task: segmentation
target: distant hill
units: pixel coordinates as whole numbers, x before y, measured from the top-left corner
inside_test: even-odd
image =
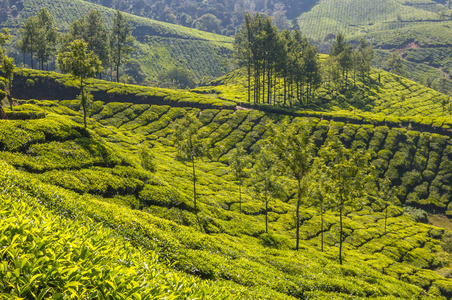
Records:
[[[133,29],[132,34],[138,41],[134,44],[137,49],[133,56],[133,61],[138,62],[127,68],[138,74],[141,80],[147,77],[151,80],[155,80],[157,76],[174,67],[180,67],[190,70],[195,76],[198,81],[206,76],[212,78],[225,74],[228,69],[228,59],[232,49],[232,39],[230,38],[210,33],[127,14]],[[14,37],[14,42],[18,39],[17,30],[26,19],[36,14],[41,7],[47,8],[54,17],[59,30],[63,32],[69,28],[70,24],[93,9],[101,11],[108,28],[112,23],[114,10],[88,2],[79,0],[39,0],[35,1],[1,0],[0,5],[5,9],[0,10],[0,27],[9,28]],[[16,63],[23,62],[22,56],[15,50],[11,48],[11,55],[16,58]]]
[[[298,18],[298,24],[302,32],[323,46],[325,52],[333,40],[335,35],[342,32],[351,40],[357,43],[360,38],[364,38],[380,50],[374,66],[385,69],[385,61],[390,51],[398,51],[405,61],[409,77],[428,86],[446,93],[450,92],[452,88],[450,77],[452,73],[452,52],[450,48],[452,44],[451,26],[452,26],[450,5],[449,1],[437,0],[409,0],[405,1],[395,0],[354,0],[346,1],[320,0],[310,11],[302,13]]]

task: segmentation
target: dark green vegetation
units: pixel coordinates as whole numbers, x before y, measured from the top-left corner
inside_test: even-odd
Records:
[[[136,50],[129,61],[121,67],[121,74],[126,73],[136,82],[140,83],[146,80],[149,84],[155,81],[158,76],[175,67],[181,67],[185,69],[192,70],[198,82],[205,77],[213,78],[226,73],[228,66],[226,59],[232,50],[232,39],[222,36],[152,20],[141,17],[125,14],[130,21],[132,33],[136,40],[133,45]],[[65,0],[58,1],[41,0],[37,1],[9,1],[9,7],[15,6],[14,14],[11,9],[6,9],[7,15],[0,16],[0,26],[8,28],[13,35],[13,46],[18,40],[18,30],[25,22],[29,18],[36,15],[41,7],[45,7],[54,17],[55,23],[60,31],[67,31],[72,23],[86,15],[93,9],[99,10],[108,30],[112,30],[115,11],[111,9],[80,0],[73,1]],[[14,57],[17,63],[22,61],[31,66],[29,54],[24,58],[16,49],[9,47],[9,55]],[[54,65],[51,59],[48,65],[44,65],[45,69],[54,69]]]
[[[230,78],[222,78],[223,86],[201,89],[189,92],[124,85],[89,79],[86,84],[94,96],[86,136],[78,102],[75,98],[77,90],[69,77],[53,73],[20,70],[15,79],[17,95],[45,95],[45,88],[55,91],[53,100],[19,100],[13,112],[5,108],[11,120],[0,120],[0,182],[2,243],[10,246],[11,252],[2,252],[0,289],[2,293],[29,297],[51,283],[54,288],[46,296],[59,292],[91,295],[97,290],[101,293],[123,293],[125,281],[140,294],[149,293],[157,298],[164,292],[184,298],[241,299],[366,299],[439,299],[452,296],[452,282],[449,278],[450,257],[442,248],[442,229],[421,223],[426,210],[447,212],[450,199],[452,148],[446,117],[442,118],[440,94],[388,73],[380,73],[381,84],[370,88],[376,98],[365,114],[343,109],[348,98],[333,97],[325,106],[330,112],[294,110],[263,106],[261,110],[246,110],[220,98],[246,99],[246,88],[237,84]],[[299,244],[296,252],[296,229],[297,181],[293,177],[277,175],[284,184],[278,193],[269,192],[266,199],[257,198],[249,181],[245,179],[242,194],[236,181],[237,177],[228,165],[239,146],[250,154],[262,148],[271,136],[270,121],[287,126],[306,122],[316,152],[338,136],[346,148],[372,150],[370,162],[380,177],[386,176],[398,191],[397,198],[389,206],[386,198],[360,196],[358,204],[344,206],[342,223],[337,208],[319,206],[308,193],[301,197],[300,210]],[[197,209],[194,210],[192,170],[183,162],[176,160],[172,123],[194,114],[201,124],[199,131],[208,136],[210,148],[209,159],[196,160]],[[400,108],[391,95],[402,94],[413,108]],[[343,234],[343,265],[338,264],[339,232]],[[44,275],[43,263],[55,269],[54,277]],[[68,244],[53,243],[42,250],[47,240],[68,240]],[[85,283],[85,276],[93,276],[91,285]],[[266,112],[265,110],[284,112],[292,116]],[[11,258],[13,253],[20,253],[21,260]],[[92,236],[90,228],[95,228],[100,235]],[[246,78],[233,73],[237,82]],[[67,265],[56,263],[63,256]],[[372,112],[387,109],[387,115]],[[47,227],[34,225],[51,221]],[[82,267],[69,269],[73,262]],[[76,231],[76,235],[67,236],[67,231]],[[42,215],[44,207],[50,213]]]
[[[250,0],[246,1],[240,0],[230,0],[198,1],[191,0],[163,1],[158,1],[152,2],[148,1],[126,0],[115,1],[93,0],[88,0],[91,2],[139,15],[162,21],[222,34],[229,36],[234,35],[236,30],[243,24],[243,17],[246,12],[255,12],[264,13],[272,17],[277,23],[279,28],[285,28],[291,25],[290,20],[298,17],[301,13],[309,10],[317,1],[311,0],[300,2],[295,0],[269,1]]]
[[[392,52],[397,52],[403,59],[404,63],[408,70],[407,75],[412,79],[446,93],[450,92],[452,85],[450,78],[450,68],[452,61],[450,46],[452,42],[450,32],[452,24],[451,18],[452,13],[449,1],[433,0],[408,1],[390,0],[365,1],[357,0],[348,1],[320,0],[310,11],[303,13],[297,20],[302,33],[322,44],[321,49],[325,52],[337,34],[344,33],[348,39],[353,41],[357,44],[361,38],[364,38],[376,48],[381,50],[374,64],[380,68],[387,68],[386,61]]]

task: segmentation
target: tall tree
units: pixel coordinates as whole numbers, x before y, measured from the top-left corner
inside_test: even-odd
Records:
[[[348,73],[352,66],[352,45],[346,42],[344,35],[341,33],[337,35],[337,36],[335,41],[331,47],[330,51],[330,55],[336,58],[339,66],[342,72],[342,78],[344,81],[344,85],[347,86]]]
[[[369,174],[369,166],[368,162],[370,158],[369,153],[364,153],[363,151],[346,149],[337,136],[330,136],[330,141],[318,152],[324,160],[326,164],[325,172],[328,176],[331,187],[331,192],[335,196],[331,198],[332,202],[332,206],[336,208],[339,212],[339,223],[340,227],[339,236],[339,263],[343,264],[343,243],[344,239],[343,218],[345,213],[357,208],[361,204],[360,199],[365,193],[364,186],[371,178]]]
[[[0,33],[0,57],[2,57],[6,54],[5,52],[5,48],[4,48],[7,42],[8,42],[11,40],[11,36],[6,28],[3,28],[1,32]]]
[[[297,182],[296,224],[296,250],[299,250],[299,233],[300,221],[299,214],[302,196],[306,194],[306,190],[302,188],[307,185],[304,181],[310,171],[312,163],[312,159],[313,145],[309,137],[309,129],[307,124],[301,123],[289,126],[287,122],[279,126],[273,126],[272,129],[274,138],[274,145],[284,167],[288,172]]]
[[[12,88],[12,84],[14,75],[14,72],[16,67],[14,63],[14,59],[10,58],[5,55],[3,57],[2,70],[4,73],[6,78],[7,84],[7,93],[6,95],[10,105],[10,109],[13,110]]]
[[[50,13],[46,8],[41,8],[41,9],[36,16],[37,33],[36,40],[36,57],[40,65],[41,70],[45,69],[44,68],[44,64],[49,61],[50,57],[55,53],[56,47],[56,42],[58,34],[57,28],[55,26],[53,17]]]
[[[243,27],[239,30],[235,36],[235,40],[234,44],[235,52],[236,56],[239,61],[239,65],[246,65],[247,69],[248,93],[248,102],[251,102],[251,71],[253,56],[252,58],[251,46],[253,42],[254,38],[252,26],[253,23],[251,15],[248,12],[245,16],[245,21]]]
[[[102,62],[104,69],[109,63],[109,43],[107,31],[101,14],[98,10],[93,9],[88,14],[73,22],[70,27],[69,32],[63,37],[63,48],[67,47],[72,40],[77,39],[83,39],[88,45],[88,50],[93,51]]]
[[[401,76],[405,76],[407,75],[407,71],[402,59],[399,54],[398,51],[393,51],[391,55],[388,59],[386,65],[389,70],[394,73]]]
[[[6,54],[5,46],[7,42],[11,40],[11,36],[6,28],[1,30],[0,35],[0,70],[5,74],[6,78],[6,96],[9,102],[11,110],[13,110],[12,101],[12,84],[15,66],[13,58],[9,58]],[[0,90],[0,96],[1,94],[0,100],[5,96],[4,92]],[[2,110],[0,106],[0,113],[4,116],[3,108]]]
[[[269,145],[264,145],[260,151],[256,156],[254,165],[251,171],[250,177],[253,190],[257,195],[265,204],[265,232],[268,233],[268,220],[269,204],[272,198],[277,196],[281,189],[281,185],[277,182],[278,163],[278,159],[274,152]]]
[[[306,105],[308,105],[313,93],[320,84],[322,80],[319,59],[318,49],[316,46],[308,44],[305,48],[303,52],[304,66],[304,72],[306,79],[307,90],[306,93]]]
[[[90,77],[94,76],[102,71],[101,61],[98,58],[93,52],[88,50],[88,44],[82,40],[76,40],[70,44],[66,52],[58,54],[57,60],[59,69],[63,71],[71,74],[79,81],[81,106],[82,106],[84,115],[84,126],[86,131],[87,125],[86,121],[88,104],[91,97],[89,93],[85,94],[85,80]]]
[[[111,58],[116,70],[116,81],[119,82],[119,71],[121,64],[125,62],[133,51],[133,47],[131,45],[133,39],[129,25],[128,19],[118,10],[116,10],[114,19],[112,31],[110,37]]]
[[[324,217],[325,213],[328,208],[329,199],[331,194],[331,190],[328,184],[327,176],[326,167],[323,160],[317,157],[314,161],[312,170],[309,175],[309,179],[308,195],[311,199],[310,198],[311,202],[319,207],[320,216],[321,222],[320,226],[321,248],[321,252],[325,251],[324,250],[324,230],[325,232]]]
[[[38,41],[37,42],[39,29],[38,24],[38,20],[36,16],[28,18],[19,31],[21,37],[18,43],[19,48],[24,54],[29,53],[30,55],[30,66],[32,70],[34,67],[33,61]]]
[[[365,77],[369,75],[371,67],[371,64],[374,57],[374,52],[372,47],[366,43],[366,41],[362,38],[360,41],[360,43],[354,52],[354,68],[360,75],[363,82],[365,81]]]
[[[202,123],[197,119],[195,114],[190,113],[174,124],[174,144],[177,150],[177,154],[176,159],[186,162],[191,163],[192,167],[193,195],[194,209],[197,210],[197,200],[196,183],[197,179],[196,174],[196,160],[203,157],[207,154],[206,144],[207,145],[203,132],[201,130]]]
[[[249,159],[245,150],[240,146],[231,151],[229,159],[229,164],[233,172],[235,179],[239,185],[239,204],[240,214],[242,211],[242,190],[243,182],[247,174],[246,170],[249,166]]]
[[[377,186],[376,186],[375,190],[377,191],[377,198],[383,202],[384,218],[384,233],[387,234],[387,224],[389,213],[389,208],[396,203],[400,203],[397,196],[399,189],[395,187],[391,187],[391,181],[387,178],[380,179],[375,182]]]

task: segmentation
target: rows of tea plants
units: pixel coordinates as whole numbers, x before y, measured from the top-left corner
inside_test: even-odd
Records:
[[[214,281],[219,287],[226,286],[230,292],[240,291],[242,299],[252,298],[267,299],[290,299],[290,294],[297,298],[312,297],[321,299],[342,298],[354,295],[361,298],[390,296],[398,298],[408,298],[412,296],[438,297],[440,293],[447,294],[449,281],[432,271],[422,269],[407,262],[401,264],[382,254],[367,255],[348,248],[347,266],[341,266],[335,262],[334,246],[327,246],[324,254],[317,251],[312,241],[304,242],[300,252],[289,251],[284,236],[275,234],[254,238],[248,235],[232,235],[228,232],[204,234],[195,226],[181,226],[156,216],[156,209],[151,207],[146,211],[141,212],[112,202],[107,199],[97,198],[87,195],[82,196],[32,179],[25,173],[19,173],[2,162],[1,175],[2,193],[8,195],[20,190],[13,201],[27,201],[23,206],[27,213],[33,212],[40,213],[39,209],[29,209],[38,199],[39,203],[64,219],[56,218],[58,226],[65,224],[67,230],[76,230],[63,219],[81,220],[89,229],[89,218],[113,229],[116,235],[122,236],[134,245],[158,252],[161,258],[176,263],[171,267]],[[395,229],[406,228],[397,235],[389,235],[384,238],[392,241],[387,250],[391,253],[395,249],[409,254],[414,235],[419,243],[425,243],[424,249],[427,253],[417,250],[428,257],[429,244],[436,242],[427,233],[433,229],[413,222],[408,219],[396,215],[390,220]],[[95,262],[104,264],[99,281],[104,279],[103,274],[120,281],[122,269],[114,269],[119,273],[107,273],[109,257],[115,261],[109,242],[112,238],[105,237],[97,224],[96,236],[89,239],[92,246],[112,254],[102,260],[100,250],[96,251]],[[183,294],[195,294],[198,290],[216,299],[221,298],[215,285],[208,282],[204,284],[174,284],[174,289]],[[93,260],[91,248],[79,240],[79,235],[70,235],[76,259],[80,263]],[[164,289],[164,279],[148,281],[153,284],[156,294],[162,287],[165,292],[173,291]],[[229,222],[230,227],[247,221],[235,214],[224,212],[234,219]],[[152,274],[171,276],[153,267],[149,260],[144,260]],[[47,233],[55,235],[63,241],[60,228],[47,227]],[[126,274],[131,277],[131,285],[141,278],[131,271]],[[69,284],[56,273],[56,277],[64,287],[71,288],[73,283]],[[7,200],[5,214],[10,214],[9,208],[16,207]],[[368,224],[355,220],[363,232]],[[118,288],[107,290],[113,294],[124,286],[117,284]],[[81,282],[76,291],[84,291],[85,283]],[[79,229],[75,232],[93,234],[93,231]],[[427,295],[412,283],[430,291]],[[173,208],[167,214],[182,214]],[[138,257],[138,266],[143,266],[143,258]],[[132,254],[128,254],[128,262],[132,261]],[[224,293],[224,299],[234,295]],[[15,231],[22,239],[23,232]],[[67,251],[61,250],[58,254],[65,255]],[[91,263],[88,270],[96,269]],[[398,250],[400,243],[406,247]],[[26,226],[33,224],[24,220]],[[76,244],[82,248],[79,253]],[[25,268],[22,274],[29,274]],[[398,278],[404,279],[407,283],[401,282]],[[208,208],[201,210],[207,214]],[[77,272],[85,272],[81,267]],[[252,229],[253,223],[246,226]],[[139,268],[134,264],[128,267]],[[44,219],[49,214],[42,214]],[[80,261],[81,254],[85,260]],[[207,217],[200,214],[201,219]],[[63,294],[68,290],[62,289]]]
[[[308,281],[289,274],[307,274],[293,265],[301,258],[297,255],[288,261],[287,253],[293,246],[293,199],[287,202],[276,199],[272,200],[270,218],[271,235],[264,235],[263,203],[253,198],[249,191],[244,197],[243,214],[238,214],[237,190],[226,165],[209,161],[202,163],[199,176],[200,212],[196,215],[192,210],[190,182],[186,168],[182,163],[175,161],[168,137],[168,122],[183,116],[186,109],[166,106],[140,106],[141,115],[132,116],[133,105],[121,103],[108,103],[90,121],[93,137],[98,134],[107,148],[113,148],[120,160],[111,161],[112,166],[100,168],[80,165],[81,169],[59,168],[42,173],[31,172],[27,175],[42,181],[58,185],[81,194],[90,193],[94,195],[83,200],[88,203],[94,201],[99,208],[90,207],[82,211],[98,221],[117,229],[116,223],[121,221],[120,231],[135,236],[133,240],[140,246],[159,248],[159,254],[177,263],[175,267],[188,273],[211,279],[227,279],[243,285],[252,285],[259,289],[265,286],[260,282],[271,274],[283,279],[272,284],[270,289],[290,295],[319,295],[318,290],[366,295],[388,294],[368,289],[361,283],[362,291],[340,279],[331,286],[330,277],[316,277],[317,284],[326,280],[315,289]],[[432,227],[415,223],[402,215],[401,209],[394,209],[389,216],[389,233],[383,234],[383,209],[381,204],[375,203],[348,215],[346,225],[346,245],[348,271],[340,271],[337,276],[358,273],[350,271],[363,261],[378,272],[415,284],[426,290],[448,292],[447,280],[427,269],[445,265],[438,239],[442,233]],[[238,143],[251,150],[260,137],[265,137],[265,125],[269,119],[278,120],[259,111],[211,110],[198,111],[201,120],[217,145],[223,142],[224,153]],[[398,141],[405,133],[395,133],[383,127],[373,135],[373,126],[347,126],[343,124],[312,119],[314,140],[321,145],[329,130],[338,130],[345,142],[353,140],[354,146],[368,141],[371,148],[397,152]],[[301,234],[305,239],[303,249],[317,257],[320,239],[318,211],[312,206],[303,208],[303,223]],[[324,259],[335,261],[337,245],[337,216],[330,210],[325,218],[328,229],[325,234],[326,250]],[[64,109],[59,105],[44,102],[42,106],[24,105],[27,109],[45,109],[48,114],[44,120],[29,120],[30,126],[39,135],[39,126],[43,132],[50,123],[59,128],[53,112],[63,113]],[[144,171],[136,154],[138,144],[147,140],[155,144],[152,150],[156,157],[156,173]],[[71,215],[74,206],[81,206],[79,202],[53,199],[51,206]],[[74,127],[62,127],[61,132],[71,132],[81,124],[81,118],[73,111],[66,116],[74,121],[65,121]],[[5,121],[12,124],[11,132],[18,136],[24,136],[27,129],[21,128],[25,121]],[[8,151],[1,152],[29,156],[26,149],[35,143],[24,140],[16,153]],[[166,227],[158,234],[153,227],[158,223],[162,229],[164,219],[170,220],[171,231]],[[270,247],[271,254],[262,257],[257,255],[262,247]],[[324,264],[308,256],[312,270]],[[49,157],[57,158],[58,148],[48,147]],[[190,234],[173,224],[192,227]],[[123,219],[130,214],[134,215],[129,224]],[[40,143],[51,144],[51,140],[41,138]],[[78,152],[66,152],[67,156],[79,156]],[[130,189],[122,189],[118,180],[125,180],[124,186]],[[261,276],[250,281],[250,277],[260,272]],[[121,214],[116,211],[117,207],[128,210]],[[143,227],[145,237],[136,231]],[[150,243],[148,235],[152,233],[154,243]],[[26,186],[25,181],[17,180],[17,184]],[[134,211],[130,208],[142,208],[143,212]],[[79,197],[70,193],[65,198]],[[180,232],[170,237],[167,232]],[[164,125],[149,126],[162,121]],[[288,286],[298,286],[289,292]],[[200,235],[195,240],[193,231]],[[49,194],[62,194],[62,190]],[[225,154],[218,159],[224,161]],[[96,189],[96,182],[102,185]],[[186,240],[187,233],[192,239]],[[401,271],[400,260],[404,264]],[[104,124],[96,123],[95,118]],[[246,269],[249,275],[243,276]],[[115,123],[120,129],[114,129]],[[88,156],[97,154],[88,152]],[[35,189],[29,186],[23,189]]]
[[[97,223],[82,213],[68,215],[68,211],[64,213],[60,210],[48,211],[47,191],[32,194],[16,186],[16,180],[27,181],[26,176],[15,174],[14,170],[4,162],[0,162],[1,189],[0,194],[0,243],[2,250],[0,254],[0,298],[5,299],[17,298],[26,299],[61,299],[67,297],[97,299],[175,299],[186,298],[209,299],[229,299],[237,297],[242,291],[209,282],[201,281],[170,269],[167,265],[162,264],[154,251],[145,251],[133,246],[116,232]],[[39,190],[39,183],[35,183],[34,192]],[[55,200],[62,195],[54,194]]]
[[[376,1],[354,1],[340,2],[328,0],[322,0],[310,11],[302,14],[298,19],[301,31],[310,37],[316,39],[323,39],[329,34],[337,34],[341,32],[347,35],[359,33],[361,31],[374,31],[373,25],[389,22],[404,21],[435,20],[439,20],[439,15],[435,12],[433,12],[409,5],[408,0],[401,3],[397,1],[380,0]],[[438,11],[440,7],[446,8],[438,4]]]
[[[427,132],[410,131],[405,129],[368,125],[356,125],[310,118],[313,127],[312,134],[318,147],[323,144],[331,127],[335,128],[345,144],[350,147],[367,149],[374,152],[374,163],[377,167],[382,177],[390,178],[393,184],[402,187],[398,195],[403,203],[418,205],[435,208],[444,211],[447,207],[452,196],[449,191],[450,179],[448,175],[450,166],[452,145],[449,137]],[[251,151],[258,140],[265,135],[266,125],[271,119],[261,111],[248,111],[216,110],[202,110],[200,120],[206,125],[201,129],[208,133],[210,142],[217,148],[222,150],[215,156],[219,161],[226,162],[228,157],[227,153],[236,146],[240,146]],[[108,119],[100,119],[100,123],[114,125],[124,131],[134,130],[135,134],[141,134],[144,139],[169,144],[170,131],[168,127],[173,120],[183,116],[187,109],[156,106],[151,106],[128,119],[126,111],[132,109],[128,104],[126,109],[122,103],[110,103],[104,106],[106,111],[114,111],[113,107],[124,107]],[[103,111],[92,117],[98,120]]]

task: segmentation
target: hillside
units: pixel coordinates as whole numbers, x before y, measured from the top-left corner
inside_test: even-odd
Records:
[[[452,61],[449,48],[452,43],[450,33],[451,19],[450,21],[451,12],[448,1],[432,1],[428,0],[412,1],[385,0],[371,1],[345,1],[321,0],[309,11],[301,14],[297,20],[301,30],[304,34],[320,43],[329,44],[333,36],[342,32],[352,41],[358,42],[360,38],[364,38],[378,49],[382,50],[374,64],[380,68],[385,68],[385,62],[388,52],[397,50],[404,59],[410,78],[446,93],[450,91],[452,85],[450,79],[450,68]],[[441,82],[443,78],[448,79],[443,87]]]
[[[205,76],[214,78],[226,73],[228,67],[227,60],[232,50],[232,39],[230,38],[210,33],[140,17],[134,15],[126,14],[129,19],[132,30],[132,34],[136,39],[135,45],[136,51],[133,55],[133,61],[138,62],[138,70],[133,66],[133,72],[138,73],[143,79],[156,80],[159,75],[174,67],[182,67],[192,71],[198,81]],[[71,1],[65,0],[51,1],[47,0],[8,1],[10,6],[15,5],[17,12],[13,15],[0,16],[0,26],[9,28],[14,36],[13,41],[17,41],[17,30],[27,18],[36,14],[41,7],[46,7],[54,17],[60,31],[66,31],[71,23],[83,16],[93,9],[100,10],[106,22],[107,28],[111,26],[115,10],[80,0]],[[10,51],[18,64],[23,61],[22,56],[15,50]]]
[[[140,284],[142,277],[135,277],[136,272],[155,282],[155,295],[162,291],[181,297],[213,299],[366,299],[440,299],[452,297],[449,254],[444,252],[443,229],[425,224],[426,212],[450,212],[452,142],[445,123],[438,127],[410,120],[411,128],[400,127],[404,118],[391,106],[386,120],[370,111],[362,115],[343,110],[332,112],[292,110],[267,112],[268,107],[237,108],[235,102],[221,99],[228,86],[212,86],[211,94],[200,95],[201,90],[177,91],[116,84],[97,80],[89,81],[96,101],[90,111],[88,136],[83,135],[82,121],[71,80],[60,74],[22,70],[14,82],[28,81],[28,88],[15,88],[17,95],[40,97],[48,89],[49,100],[18,100],[13,112],[5,110],[12,120],[0,120],[0,179],[2,203],[0,225],[10,240],[25,239],[25,233],[46,240],[60,239],[69,230],[81,233],[72,238],[73,252],[58,245],[47,251],[36,252],[31,244],[14,244],[15,250],[29,257],[30,265],[24,264],[18,276],[8,275],[0,283],[0,293],[34,292],[42,285],[55,284],[61,292],[92,293],[104,285],[86,285],[83,280],[83,268],[71,277],[43,277],[43,268],[30,268],[44,260],[53,261],[62,254],[82,265],[95,265],[107,277],[111,269],[130,267],[128,278],[137,278],[136,293],[144,295],[149,285]],[[342,266],[337,263],[338,213],[332,209],[325,212],[325,252],[320,251],[319,207],[305,199],[302,208],[301,244],[299,252],[294,250],[294,195],[291,191],[293,181],[285,177],[285,196],[270,199],[269,234],[264,233],[264,203],[248,188],[244,189],[241,214],[238,201],[238,187],[227,164],[231,149],[241,145],[251,154],[269,135],[267,124],[271,121],[279,125],[284,119],[291,124],[307,121],[311,128],[310,134],[318,147],[324,145],[331,135],[339,136],[347,147],[373,150],[372,162],[381,176],[387,176],[394,186],[400,186],[398,200],[389,208],[388,231],[384,232],[384,200],[364,197],[360,206],[345,215],[345,262]],[[198,211],[193,209],[190,172],[187,165],[175,159],[172,123],[195,111],[216,152],[211,158],[198,162]],[[383,72],[379,94],[389,95],[406,84],[410,90],[418,89],[428,97],[435,92]],[[113,256],[98,258],[93,255],[97,248],[108,254],[119,242],[133,258],[119,266]],[[18,280],[21,274],[36,274],[34,288],[23,289]],[[21,264],[10,257],[2,256],[7,266],[0,271],[10,275]],[[121,292],[121,276],[101,292]],[[405,101],[411,101],[414,111],[426,102],[407,95]],[[439,121],[440,104],[431,102],[433,114],[432,120]],[[155,170],[150,172],[143,151],[154,157]],[[90,236],[88,230],[100,222],[99,236]],[[51,227],[33,226],[51,219],[56,220]],[[16,219],[23,220],[18,231],[9,223]],[[388,102],[390,97],[374,103],[374,110]],[[80,249],[81,241],[87,239],[93,242]],[[82,284],[68,283],[71,278]],[[59,274],[67,272],[62,265]],[[52,210],[42,215],[43,208]]]

